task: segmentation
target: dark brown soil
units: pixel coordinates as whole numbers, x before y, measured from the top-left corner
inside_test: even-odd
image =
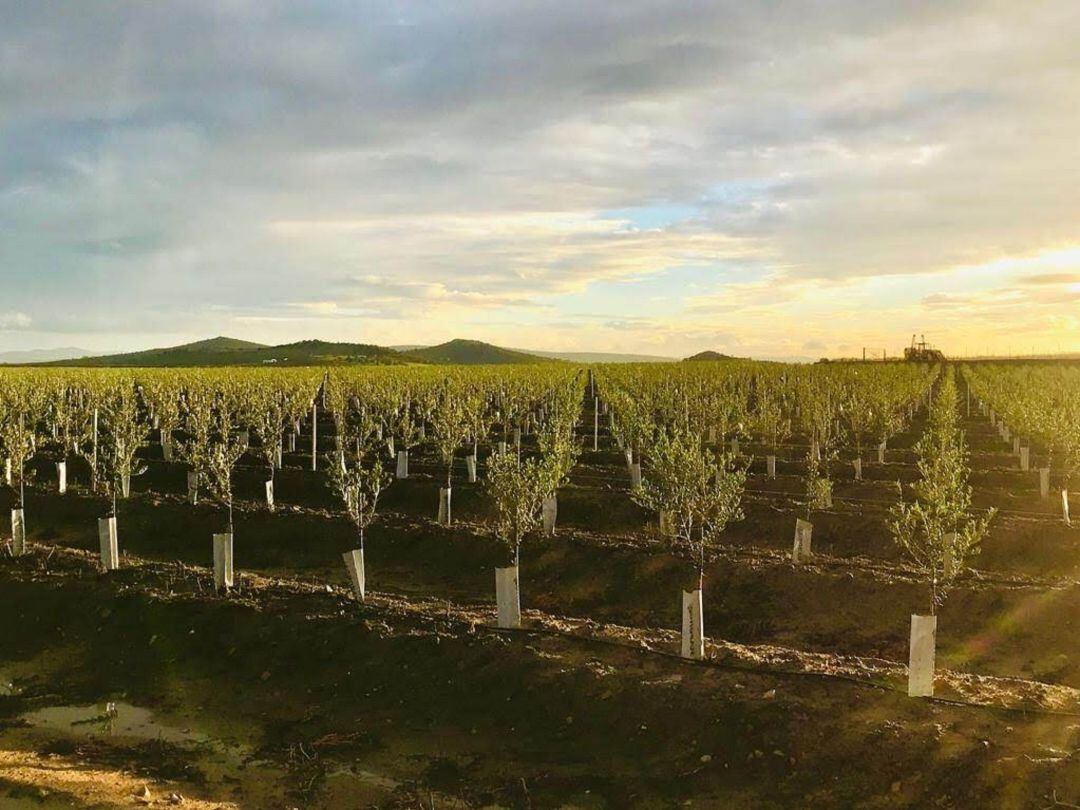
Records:
[[[706,573],[705,616],[711,664],[676,659],[679,595],[691,572],[665,552],[649,515],[631,501],[621,454],[603,436],[601,453],[586,453],[559,498],[559,535],[524,547],[521,591],[529,627],[513,633],[493,631],[493,569],[507,554],[488,533],[486,497],[455,470],[453,529],[433,525],[437,489],[446,471],[422,451],[412,454],[414,477],[391,485],[366,543],[370,601],[361,607],[349,597],[340,556],[354,541],[322,479],[299,453],[277,475],[278,512],[270,514],[257,500],[265,473],[251,457],[237,475],[236,558],[242,585],[228,598],[211,593],[210,537],[224,522],[220,507],[183,504],[184,467],[153,460],[119,515],[124,569],[106,576],[95,571],[96,523],[106,504],[75,491],[56,496],[46,458],[26,502],[32,554],[0,565],[0,688],[1,748],[148,781],[162,802],[166,782],[190,798],[266,807],[432,806],[605,807],[1045,807],[1080,799],[1080,770],[1073,764],[1080,718],[1080,656],[1072,655],[1079,611],[1077,532],[1062,525],[1054,501],[1039,500],[1037,472],[1023,473],[987,424],[968,421],[977,505],[1003,508],[973,572],[952,592],[939,618],[939,695],[976,706],[908,699],[903,693],[909,615],[925,609],[927,590],[895,550],[885,522],[899,482],[915,480],[911,447],[920,427],[891,441],[886,465],[864,461],[864,482],[853,482],[849,463],[837,461],[835,508],[813,516],[816,560],[796,567],[787,559],[799,506],[799,447],[783,448],[777,480],[764,478],[764,448],[743,444],[755,457],[744,521],[731,527],[728,549]],[[38,707],[98,705],[120,700],[243,748],[239,761],[180,743],[27,731],[21,718]],[[0,802],[91,802],[53,786],[44,796],[0,760]]]

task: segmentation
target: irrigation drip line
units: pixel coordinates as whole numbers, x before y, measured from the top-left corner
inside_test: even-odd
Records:
[[[860,557],[849,558],[817,554],[812,566],[802,566],[802,570],[810,570],[818,574],[817,569],[891,574],[898,577],[919,578],[916,572],[907,570],[888,558]],[[1071,578],[1017,580],[1007,571],[1000,572],[971,569],[974,584],[1018,588],[1039,588],[1060,590],[1078,585],[1080,581]],[[788,564],[787,556],[772,546],[739,546],[729,545],[724,547],[728,558],[735,561],[767,560],[776,564]],[[589,529],[567,528],[565,536],[572,542],[578,542],[586,546],[600,549],[612,547],[624,548],[628,547],[646,554],[655,554],[655,548],[639,543],[620,541],[616,535],[616,543],[597,542]],[[327,519],[327,510],[293,505],[295,513]],[[390,518],[407,523],[416,519],[406,513],[395,511],[381,512],[382,518]],[[94,495],[70,488],[66,497],[90,501],[95,499]],[[256,501],[239,500],[234,503],[234,507],[255,504],[255,511],[261,511],[263,505]],[[457,524],[469,527],[477,524],[459,520]],[[164,496],[181,500],[179,493]],[[779,556],[784,558],[779,561],[774,560]]]
[[[577,489],[606,492],[619,491],[629,491],[629,487],[594,486],[582,485],[580,481],[603,481],[610,484],[612,477],[597,473],[574,471],[570,473],[571,482]],[[997,506],[998,515],[1026,518],[1054,523],[1061,523],[1061,518],[1050,511],[1038,512]],[[852,503],[879,506],[885,509],[893,508],[896,502],[854,495],[834,495],[833,502]],[[437,464],[409,459],[409,471],[445,473],[445,468]],[[775,495],[798,496],[798,492],[747,487],[744,491],[752,495]],[[274,471],[318,475],[320,472],[297,466]],[[844,481],[839,483],[890,485],[894,482],[881,479],[866,479],[860,482]],[[234,469],[240,471],[268,470],[267,465],[236,465]],[[156,459],[145,459],[145,463],[161,465],[179,463]],[[780,474],[775,478],[786,479],[801,479],[797,474]],[[969,516],[976,517],[983,513],[977,509],[970,509]],[[478,472],[486,467],[486,463],[478,462]],[[326,451],[325,456],[334,451]],[[459,484],[467,483],[459,480]]]

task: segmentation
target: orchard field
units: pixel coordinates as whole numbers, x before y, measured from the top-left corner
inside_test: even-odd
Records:
[[[0,539],[0,807],[184,806],[189,807],[872,807],[1080,807],[1080,532],[1070,524],[1069,490],[1080,474],[1080,367],[1063,363],[785,365],[734,360],[649,365],[191,369],[0,369]]]

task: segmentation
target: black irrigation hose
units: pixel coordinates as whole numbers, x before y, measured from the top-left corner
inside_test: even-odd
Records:
[[[809,670],[789,670],[766,666],[755,666],[725,662],[713,658],[701,659],[689,659],[669,651],[593,636],[585,636],[566,631],[543,627],[537,628],[533,627],[516,629],[481,626],[485,631],[504,634],[541,635],[560,637],[580,642],[593,643],[676,660],[685,665],[693,665],[746,674],[845,682],[864,688],[906,695],[906,690],[878,681],[847,675]],[[1017,707],[1001,706],[949,698],[928,697],[919,698],[928,702],[960,708],[970,708],[1014,714],[1080,718],[1080,713],[1036,707]]]
[[[1080,580],[1065,578],[1052,579],[1012,580],[1008,572],[984,571],[973,569],[976,583],[1016,588],[1031,588],[1062,589],[1080,584]],[[866,559],[868,564],[857,564],[851,559],[841,556],[819,560],[817,564],[823,567],[869,572],[873,573],[877,567],[892,566],[893,573],[914,578],[914,573],[896,568],[895,564],[887,558],[873,557],[855,559]],[[777,553],[777,547],[752,545],[747,547],[729,546],[735,560],[769,558]],[[311,507],[293,506],[299,514],[325,517],[326,510]],[[90,500],[95,497],[78,490],[69,490],[66,497]],[[382,513],[384,517],[393,517],[406,521],[414,518],[406,513],[392,511]],[[570,528],[568,532],[572,540],[580,540],[582,530],[586,537],[592,535],[590,531]],[[630,544],[647,554],[653,550],[645,546]],[[237,501],[237,506],[247,503],[255,503],[257,509],[261,507],[258,501]],[[584,544],[604,548],[604,543],[594,544],[586,540]],[[182,497],[179,493],[172,493],[173,499]]]
[[[545,627],[512,629],[484,626],[484,630],[507,634],[530,634],[547,635],[594,643],[674,659],[685,665],[695,665],[748,674],[836,681],[850,683],[860,687],[906,695],[906,690],[883,682],[847,675],[809,670],[791,670],[765,666],[755,666],[725,662],[713,658],[701,659],[689,659],[675,653],[647,646],[635,645],[615,640],[577,634]],[[951,698],[929,697],[922,699],[928,702],[957,707],[971,708],[1017,714],[1027,714],[1080,718],[1080,712],[1073,712],[1035,707],[1013,707],[979,703]]]

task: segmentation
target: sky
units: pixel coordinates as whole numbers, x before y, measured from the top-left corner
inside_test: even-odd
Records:
[[[280,2],[273,0],[94,1],[0,0],[0,351],[75,346],[94,351],[132,350],[224,335],[271,343],[314,338],[395,345],[434,343],[460,336],[521,348],[685,355],[704,349],[760,358],[897,354],[916,331],[952,355],[1080,350],[1080,3],[838,0],[747,2]]]

